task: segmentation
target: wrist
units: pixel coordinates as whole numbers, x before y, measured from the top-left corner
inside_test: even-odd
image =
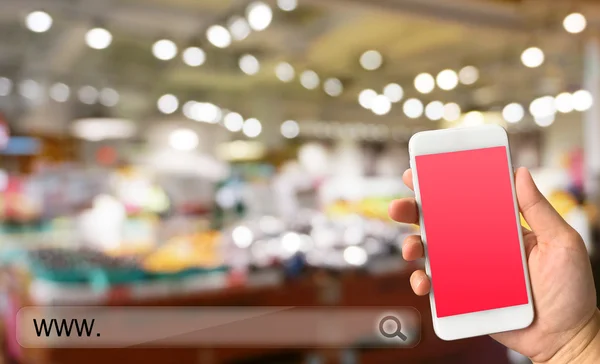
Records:
[[[593,316],[582,329],[549,360],[542,364],[591,364],[600,362],[600,311],[597,309]]]

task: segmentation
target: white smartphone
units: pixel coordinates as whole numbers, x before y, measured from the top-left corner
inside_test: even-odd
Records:
[[[443,340],[453,340],[525,328],[533,322],[534,314],[530,282],[517,202],[507,133],[501,126],[484,126],[420,132],[412,136],[409,143],[409,149],[415,194],[420,214],[421,236],[425,247],[426,271],[431,280],[430,302],[435,334]]]

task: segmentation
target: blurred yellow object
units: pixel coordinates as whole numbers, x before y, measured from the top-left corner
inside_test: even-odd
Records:
[[[389,220],[388,211],[389,202],[393,199],[391,198],[368,198],[356,202],[342,201],[337,201],[326,207],[326,213],[331,216],[336,217],[354,214],[358,214],[365,217],[375,219]]]
[[[555,191],[550,194],[547,198],[550,203],[557,211],[561,216],[565,216],[575,208],[577,207],[577,200],[570,193],[563,191]],[[531,229],[527,223],[521,214],[521,221],[522,225],[528,229]]]
[[[155,246],[153,243],[145,242],[128,242],[117,248],[108,250],[105,253],[109,255],[116,256],[130,256],[143,255],[150,254],[154,250]]]
[[[142,264],[147,271],[169,273],[191,268],[214,268],[222,265],[223,261],[222,256],[219,250],[220,234],[214,231],[202,233],[191,235],[175,237],[147,257]]]

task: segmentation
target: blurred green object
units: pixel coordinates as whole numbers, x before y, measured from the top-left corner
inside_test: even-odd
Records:
[[[228,267],[224,266],[212,268],[202,268],[198,267],[194,268],[189,268],[174,272],[148,272],[147,275],[152,279],[166,280],[173,279],[180,279],[185,278],[196,275],[206,275],[216,273],[220,273],[227,272]]]

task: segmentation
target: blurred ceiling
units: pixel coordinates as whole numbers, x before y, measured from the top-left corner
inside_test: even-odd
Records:
[[[387,116],[377,116],[357,104],[360,90],[371,88],[379,92],[389,82],[398,82],[404,89],[406,97],[417,97],[425,103],[435,100],[459,103],[464,110],[495,110],[513,101],[527,104],[536,97],[580,88],[583,44],[588,34],[600,25],[600,4],[596,1],[572,3],[545,0],[300,0],[296,9],[290,12],[279,10],[275,0],[266,2],[273,8],[273,22],[265,31],[256,32],[222,50],[207,42],[206,29],[215,24],[226,26],[232,17],[244,16],[249,0],[3,0],[0,4],[0,77],[6,77],[18,83],[31,78],[46,88],[59,81],[71,86],[72,93],[87,84],[97,88],[111,87],[119,92],[120,103],[108,111],[115,116],[131,118],[143,124],[165,119],[156,108],[156,100],[165,93],[175,94],[182,103],[189,100],[207,101],[267,123],[278,123],[289,118],[301,121],[320,120],[344,122],[366,121],[402,125],[408,128],[427,128],[436,125],[424,118],[410,119],[403,115],[401,104],[396,104]],[[481,77],[473,86],[460,85],[452,91],[436,90],[426,95],[419,94],[412,83],[416,75],[424,71],[435,75],[443,69],[458,70],[467,65],[477,66]],[[57,108],[42,108],[14,93],[0,99],[0,106],[16,124],[36,111],[49,119]],[[30,32],[23,23],[27,13],[41,9],[53,17],[52,29],[43,33]],[[589,25],[584,34],[570,35],[562,29],[562,18],[574,10],[586,13]],[[85,33],[93,27],[104,27],[112,33],[113,41],[107,49],[97,50],[86,46]],[[545,50],[546,61],[542,67],[530,69],[520,63],[520,53],[532,44]],[[179,49],[177,57],[168,61],[160,61],[152,55],[152,43],[164,38],[174,41]],[[72,97],[59,114],[66,119],[98,112],[97,107],[85,105]],[[181,60],[181,53],[187,46],[198,46],[206,52],[206,62],[198,67],[190,67]],[[360,54],[373,48],[383,55],[382,67],[373,71],[364,70],[359,63]],[[239,59],[244,54],[252,54],[260,61],[260,71],[251,77],[240,70]],[[305,89],[297,79],[303,70],[313,70],[320,76],[321,86],[315,90]],[[294,82],[284,83],[275,76],[275,66],[282,61],[289,62],[296,71]],[[323,92],[323,81],[331,76],[340,79],[345,89],[340,97],[332,97]]]

